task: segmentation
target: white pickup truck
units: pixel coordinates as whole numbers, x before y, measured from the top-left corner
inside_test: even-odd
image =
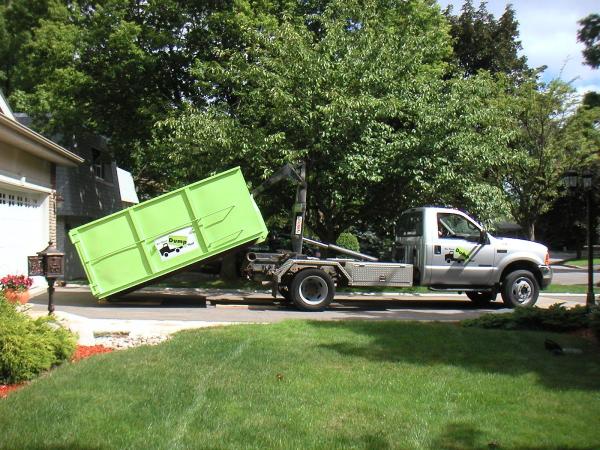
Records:
[[[505,304],[510,307],[533,305],[537,300],[540,289],[544,289],[550,284],[552,277],[547,246],[526,240],[494,237],[470,217],[459,210],[444,208],[427,207],[408,210],[401,215],[396,232],[397,260],[413,265],[413,279],[415,284],[429,287],[433,290],[455,290],[464,291],[471,300],[477,303],[485,303],[495,299],[499,292]]]
[[[463,292],[476,304],[483,305],[495,299],[499,292],[508,307],[530,306],[536,303],[540,291],[550,284],[552,277],[547,247],[530,241],[494,237],[475,221],[461,211],[447,208],[425,207],[408,210],[400,216],[396,231],[396,257],[394,262],[379,262],[376,258],[302,237],[302,223],[293,227],[292,238],[304,245],[317,246],[350,256],[345,258],[318,258],[305,255],[302,251],[267,253],[248,253],[245,271],[247,278],[271,281],[273,295],[282,294],[284,301],[292,302],[301,309],[314,311],[326,308],[334,297],[337,286],[387,286],[392,287],[427,286],[432,290]]]

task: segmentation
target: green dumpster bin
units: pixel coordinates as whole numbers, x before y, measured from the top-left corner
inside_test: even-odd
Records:
[[[237,167],[71,230],[69,236],[77,251],[90,283],[91,292],[98,298],[104,298],[136,287],[197,262],[231,250],[263,241],[268,233],[261,214],[248,190],[240,168]]]

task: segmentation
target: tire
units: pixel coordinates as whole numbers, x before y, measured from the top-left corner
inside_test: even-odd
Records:
[[[466,292],[466,294],[471,301],[478,306],[485,306],[496,299],[497,293],[490,291],[472,291],[470,292]]]
[[[326,308],[331,302],[335,293],[335,287],[333,281],[329,275],[320,269],[309,268],[298,272],[293,278],[289,288],[292,300],[298,308],[307,311],[320,311]]]
[[[279,285],[278,290],[279,294],[284,298],[280,299],[279,298],[280,303],[287,304],[292,303],[291,293],[290,292],[289,287],[284,285]]]
[[[517,307],[533,306],[537,301],[539,294],[539,285],[537,280],[533,274],[527,270],[517,270],[508,274],[505,278],[502,284],[502,289],[501,293],[503,301],[507,306],[512,308]]]

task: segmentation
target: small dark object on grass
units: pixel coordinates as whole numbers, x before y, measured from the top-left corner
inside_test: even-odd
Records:
[[[276,377],[278,381],[282,381],[284,377],[283,374],[279,373],[276,376]]]
[[[551,352],[556,356],[561,355],[563,354],[563,350],[561,346],[557,343],[549,339],[546,339],[544,343],[546,350],[550,351]]]

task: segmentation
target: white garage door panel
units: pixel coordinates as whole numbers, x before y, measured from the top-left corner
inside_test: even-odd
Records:
[[[48,233],[47,195],[29,191],[19,191],[7,189],[0,186],[0,275],[11,274],[27,274],[27,256],[35,254],[47,245]]]

